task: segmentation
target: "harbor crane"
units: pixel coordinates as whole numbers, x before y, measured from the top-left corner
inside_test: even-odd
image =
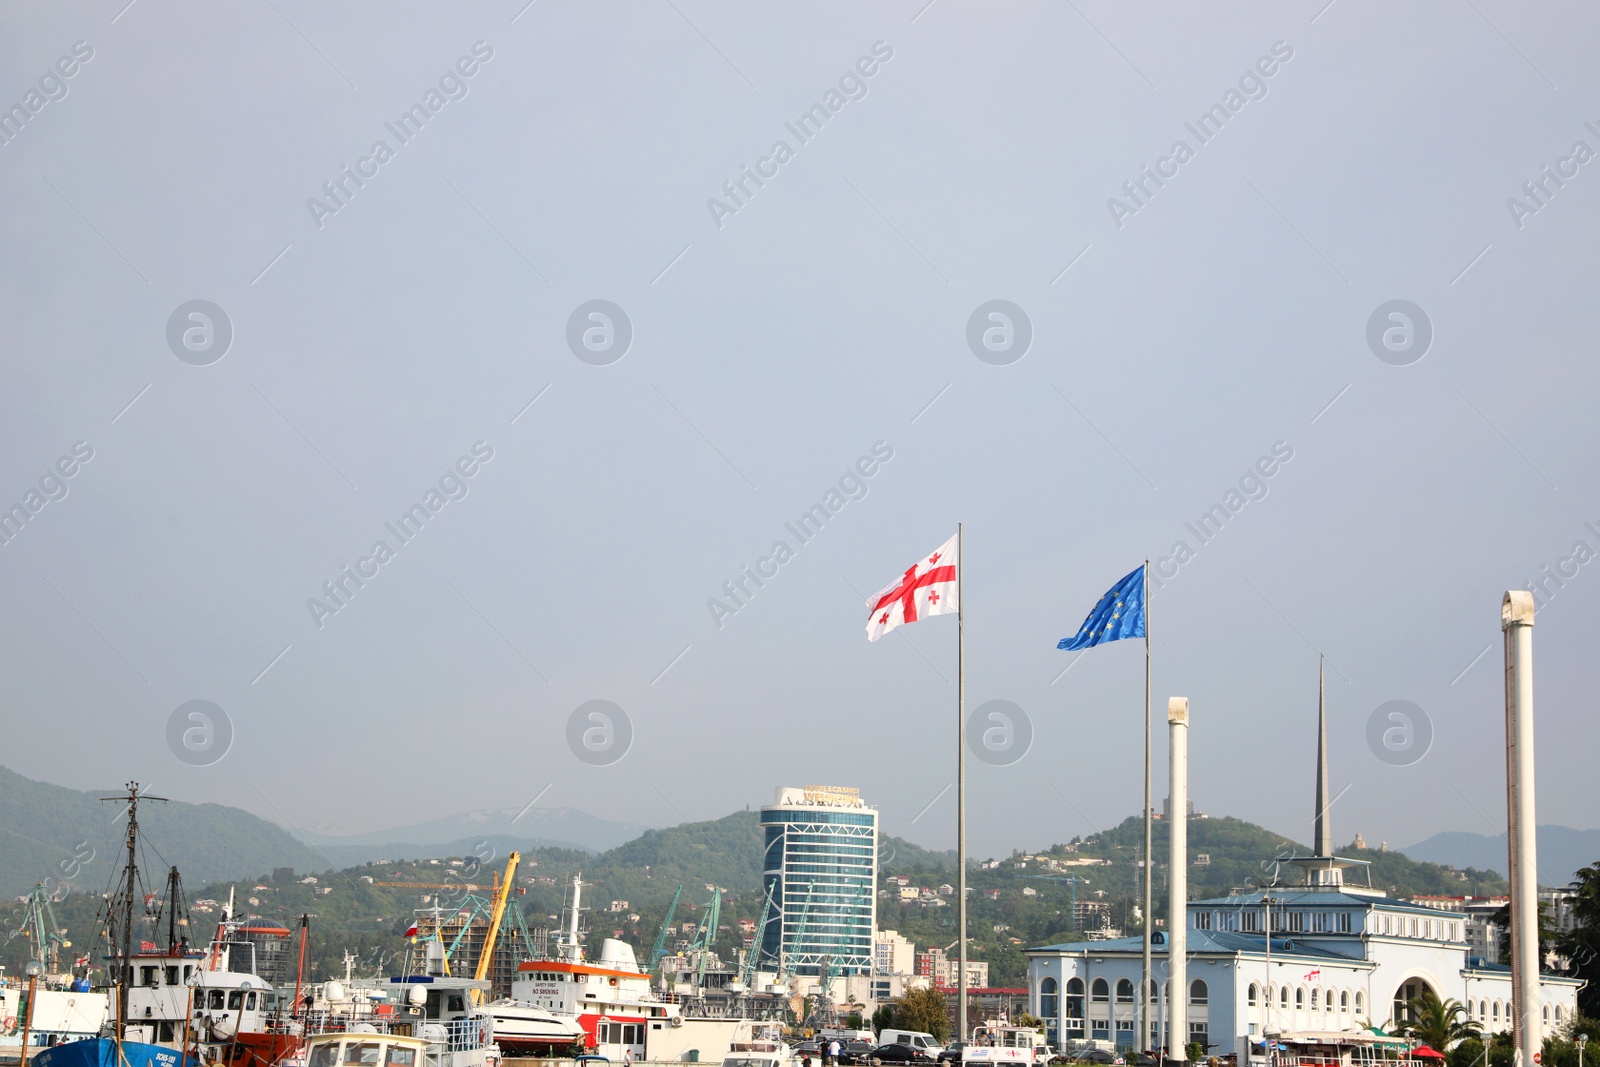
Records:
[[[657,971],[664,952],[666,940],[675,917],[675,913],[683,890],[681,883],[677,888],[649,957],[649,972],[653,977]]]
[[[38,963],[43,973],[59,972],[59,949],[72,946],[64,937],[65,931],[55,916],[51,894],[41,882],[26,898],[23,917],[16,931],[29,941],[29,956]]]
[[[806,903],[802,909],[794,931],[790,939],[788,951],[783,951],[782,938],[780,932],[781,979],[786,982],[794,977],[795,957],[799,943],[803,939],[810,911],[809,884],[806,888],[808,896]]]
[[[495,895],[484,940],[474,973],[474,980],[483,980],[489,971],[499,930],[513,886],[514,876],[520,861],[520,852],[512,851],[509,855],[503,877],[499,879],[498,891]],[[482,989],[473,989],[472,994],[473,1004],[482,1003]]]
[[[753,983],[764,940],[764,933],[771,914],[773,901],[772,889],[776,883],[774,883],[765,896],[759,919],[755,924],[754,935],[751,946],[745,954],[740,976],[741,983],[748,989]]]
[[[700,927],[690,948],[699,948],[697,964],[696,988],[703,989],[707,959],[715,942],[719,923],[722,894],[721,889],[714,889]]]

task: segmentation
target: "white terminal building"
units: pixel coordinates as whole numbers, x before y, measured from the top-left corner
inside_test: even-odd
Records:
[[[1391,899],[1383,891],[1349,882],[1345,876],[1365,873],[1367,862],[1334,856],[1326,803],[1318,803],[1314,829],[1315,855],[1282,861],[1301,870],[1302,880],[1187,904],[1187,988],[1189,1032],[1176,1042],[1165,1033],[1167,983],[1166,932],[1154,932],[1152,1028],[1154,1046],[1174,1048],[1193,1041],[1207,1046],[1208,1054],[1239,1054],[1239,1064],[1262,1063],[1262,1034],[1278,1030],[1286,1043],[1339,1044],[1370,1025],[1390,1029],[1407,1017],[1407,1002],[1430,989],[1442,1000],[1457,999],[1487,1034],[1512,1029],[1513,988],[1510,967],[1488,960],[1469,938],[1467,912]],[[1137,1044],[1137,991],[1142,971],[1142,938],[1046,945],[1028,950],[1030,1011],[1046,1021],[1049,1042],[1059,1048],[1076,1041],[1103,1041],[1125,1049]],[[1549,974],[1540,976],[1540,1014],[1545,1037],[1574,1017],[1580,980]],[[1325,726],[1318,750],[1319,794],[1326,796]]]

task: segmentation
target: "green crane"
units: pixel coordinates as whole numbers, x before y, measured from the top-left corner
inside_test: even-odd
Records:
[[[50,893],[41,882],[26,898],[23,918],[16,932],[29,940],[29,956],[39,963],[42,972],[51,973],[59,970],[58,960],[60,947],[70,947],[71,942],[63,938],[64,931],[55,915]]]
[[[703,987],[707,958],[715,941],[720,918],[720,910],[722,895],[721,889],[713,889],[712,897],[708,903],[701,927],[697,933],[692,947],[699,948],[696,985],[698,989]]]
[[[789,951],[782,952],[782,939],[780,934],[780,951],[782,955],[782,979],[786,981],[794,976],[794,957],[797,953],[797,948],[804,936],[810,909],[809,885],[806,885],[807,899],[802,909],[794,931],[789,942]]]
[[[652,976],[657,972],[663,954],[667,937],[672,925],[683,888],[681,883],[677,888],[649,958],[649,971]]]
[[[754,980],[756,968],[764,940],[764,934],[771,912],[773,902],[771,888],[769,886],[754,932],[754,938],[751,946],[745,955],[740,980],[748,989]]]

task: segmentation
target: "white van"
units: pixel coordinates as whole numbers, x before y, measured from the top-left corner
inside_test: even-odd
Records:
[[[842,1043],[854,1040],[874,1044],[878,1043],[870,1029],[856,1029],[822,1028],[817,1033],[818,1039],[828,1041],[836,1039]]]
[[[930,1033],[889,1028],[884,1028],[879,1035],[879,1044],[899,1044],[911,1046],[924,1053],[929,1059],[936,1060],[944,1048]]]

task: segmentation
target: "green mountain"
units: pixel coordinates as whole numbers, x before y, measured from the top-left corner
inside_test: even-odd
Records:
[[[0,898],[26,894],[38,883],[45,882],[58,893],[76,888],[98,895],[113,883],[123,864],[125,833],[122,804],[99,800],[125,792],[117,787],[87,793],[35,781],[0,766]],[[168,866],[176,864],[189,884],[239,876],[240,872],[284,866],[307,868],[321,864],[314,852],[278,826],[242,810],[215,804],[192,804],[176,801],[142,803],[140,813],[141,828],[160,853],[148,849],[144,865],[158,884]]]
[[[657,937],[676,890],[683,887],[667,949],[688,937],[681,924],[699,923],[714,887],[723,891],[716,950],[731,964],[739,955],[738,921],[759,917],[762,840],[756,811],[739,811],[720,819],[655,829],[599,854],[497,835],[462,840],[455,858],[424,855],[439,846],[305,845],[260,818],[222,806],[149,803],[140,812],[151,846],[143,862],[156,890],[168,863],[181,867],[190,903],[225,900],[234,891],[242,916],[272,919],[293,930],[302,914],[312,915],[308,956],[314,978],[342,972],[342,951],[356,951],[363,973],[386,973],[406,946],[402,934],[417,911],[488,895],[485,890],[443,889],[439,885],[489,884],[513,847],[522,852],[515,899],[532,937],[558,922],[572,876],[582,874],[590,937],[621,936],[645,959]],[[1026,946],[1083,938],[1073,923],[1073,901],[1102,903],[1111,925],[1138,933],[1143,822],[1133,816],[1108,830],[1031,852],[974,862],[968,876],[971,957],[991,963],[991,984],[1016,987],[1024,983]],[[95,910],[121,864],[120,805],[98,803],[99,796],[36,783],[0,769],[0,888],[13,898],[77,858],[77,870],[55,910],[81,953],[95,942]],[[921,947],[956,941],[955,900],[941,888],[954,882],[954,856],[886,835],[880,839],[879,927],[898,931]],[[1195,817],[1189,821],[1189,893],[1193,899],[1297,876],[1282,860],[1305,847],[1240,819]],[[1505,883],[1495,872],[1419,863],[1401,853],[1348,848],[1339,853],[1368,861],[1372,884],[1396,896],[1505,892]],[[1166,823],[1155,824],[1155,915],[1167,913]],[[214,905],[203,904],[192,912],[191,939],[207,940],[218,915]],[[0,946],[0,962],[17,969],[26,943],[14,936]],[[0,920],[15,930],[22,908],[14,903]]]

